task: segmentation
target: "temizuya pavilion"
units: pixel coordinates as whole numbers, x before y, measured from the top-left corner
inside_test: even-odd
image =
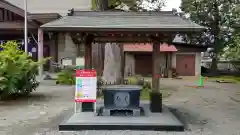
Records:
[[[155,75],[160,73],[159,63],[159,59],[157,59],[160,53],[159,48],[160,44],[164,42],[171,43],[176,34],[196,34],[204,30],[204,27],[198,25],[188,20],[185,20],[175,15],[171,12],[167,11],[167,12],[116,12],[79,11],[75,11],[69,15],[43,25],[39,29],[39,33],[46,32],[76,32],[82,35],[82,40],[84,41],[85,53],[85,68],[91,68],[91,62],[92,58],[91,53],[91,45],[93,42],[100,43],[107,43],[111,42],[116,43],[152,43],[153,47],[152,58],[153,69],[152,70],[152,86],[153,90],[150,96],[150,108],[151,112],[162,112],[162,99],[161,94],[159,90],[159,79]],[[39,45],[39,49],[41,49],[43,44],[42,41],[42,36],[40,34]],[[39,56],[43,56],[41,51],[39,51]]]

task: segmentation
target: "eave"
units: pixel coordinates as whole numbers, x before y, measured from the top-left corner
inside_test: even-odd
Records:
[[[24,28],[24,22],[0,22],[0,29],[3,30],[23,30]],[[35,25],[29,24],[28,23],[28,28],[31,29],[35,29],[38,27],[33,26]]]
[[[62,16],[57,13],[33,13],[35,14],[30,14],[28,15],[28,19],[35,19],[33,20],[42,19],[47,19],[45,18],[54,19],[52,20],[60,18]]]
[[[18,15],[23,17],[23,19],[25,15],[24,14],[24,10],[10,3],[5,0],[0,0],[0,7],[1,7],[14,13]],[[28,22],[32,24],[30,25],[32,25],[37,28],[41,25],[40,23],[34,20]],[[28,12],[27,14],[29,14]]]

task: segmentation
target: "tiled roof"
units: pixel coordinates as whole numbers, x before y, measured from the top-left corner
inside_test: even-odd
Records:
[[[123,46],[125,52],[152,52],[152,45],[148,43],[149,44],[124,44],[124,48]],[[161,43],[159,50],[160,48],[160,52],[174,52],[178,51],[174,45],[162,44]]]
[[[140,31],[144,29],[145,30],[151,29],[153,31],[177,31],[181,32],[190,31],[199,31],[204,29],[204,27],[198,25],[188,20],[184,20],[180,17],[176,16],[169,12],[78,12],[77,16],[67,16],[55,21],[51,22],[48,23],[40,27],[47,28],[69,28],[76,29],[76,28],[93,29],[136,29]]]
[[[73,8],[84,10],[90,10],[91,8],[91,0],[27,0],[28,12],[33,13],[54,13],[65,14],[69,12],[67,11]],[[24,9],[24,0],[4,0],[22,9]]]

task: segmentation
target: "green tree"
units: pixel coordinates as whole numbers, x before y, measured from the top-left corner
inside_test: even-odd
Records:
[[[236,68],[240,70],[240,62],[239,64],[240,60],[240,33],[236,35],[235,35],[233,39],[233,41],[229,46],[225,48],[224,53],[224,55],[223,56],[228,60],[232,61],[232,63]]]
[[[160,11],[161,9],[165,4],[165,1],[167,0],[92,0],[92,9],[95,10],[116,10],[116,9],[118,6],[121,10],[124,5],[126,5],[129,9],[131,11],[149,11],[147,10],[154,11]]]
[[[232,35],[235,31],[233,26],[240,22],[240,5],[239,0],[182,0],[181,9],[184,13],[185,15],[189,16],[191,20],[198,24],[206,27],[207,28],[205,32],[197,37],[197,42],[203,44],[211,44],[213,47],[212,63],[212,67],[211,68],[213,72],[216,71],[218,58],[222,53],[224,48],[229,45],[232,41],[234,36]]]
[[[92,10],[110,10],[114,9],[124,3],[125,4],[131,7],[132,7],[136,4],[136,0],[92,0]]]

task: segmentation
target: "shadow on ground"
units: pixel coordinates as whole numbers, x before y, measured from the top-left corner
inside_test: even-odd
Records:
[[[16,106],[14,105],[18,106],[20,104],[27,104],[33,102],[47,102],[51,101],[52,98],[54,98],[53,95],[49,95],[45,93],[40,93],[34,92],[36,93],[31,93],[30,95],[26,96],[17,97],[6,100],[4,100],[0,101],[0,106]]]
[[[193,125],[197,126],[201,128],[203,128],[206,123],[207,125],[208,121],[208,120],[201,117],[200,114],[198,114],[184,108],[168,107],[171,112],[181,121],[184,125],[185,130],[190,131],[194,130],[192,126]]]

